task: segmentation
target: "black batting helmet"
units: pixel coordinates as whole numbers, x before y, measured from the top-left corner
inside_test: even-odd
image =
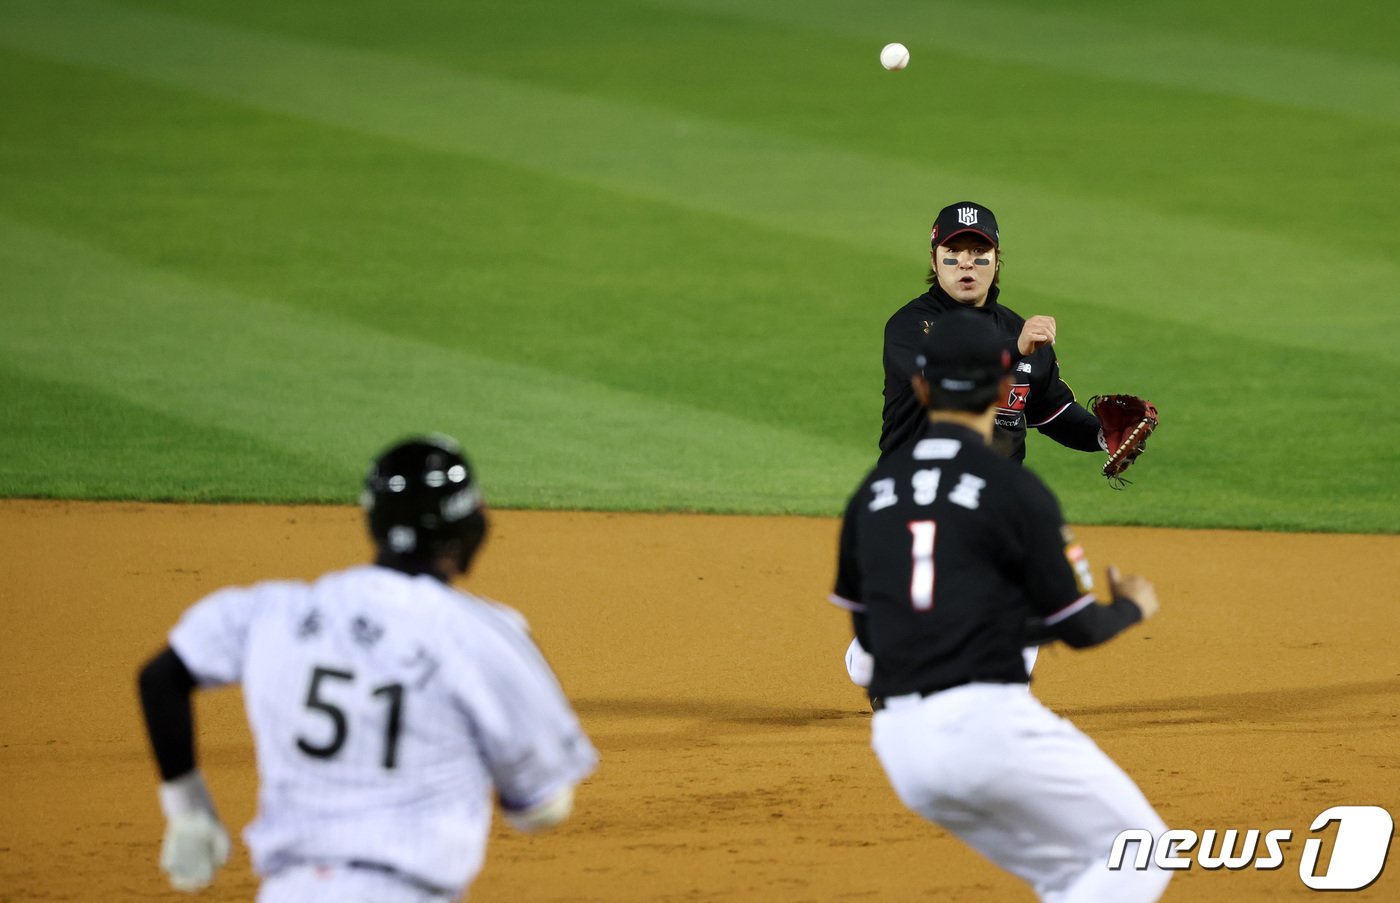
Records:
[[[367,514],[370,531],[382,554],[395,558],[425,560],[435,558],[455,540],[463,546],[462,571],[484,535],[485,521],[482,501],[471,467],[458,443],[442,434],[407,439],[387,449],[373,462],[366,476],[360,504]]]

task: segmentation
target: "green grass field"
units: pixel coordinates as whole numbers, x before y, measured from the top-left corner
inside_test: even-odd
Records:
[[[1030,456],[1076,522],[1400,532],[1400,420],[1387,401],[1400,376],[1400,20],[1371,0],[1271,4],[1055,2],[874,4],[828,0],[634,0],[623,2],[272,0],[0,0],[0,495],[199,500],[352,501],[363,465],[389,439],[431,428],[462,438],[497,506],[834,514],[874,456],[881,401],[880,339],[885,318],[923,288],[929,221],[942,204],[972,197],[998,212],[1007,256],[1002,301],[1022,313],[1057,316],[1063,372],[1080,395],[1130,390],[1157,401],[1165,422],[1126,492],[1110,491],[1091,458],[1032,436]],[[892,39],[912,49],[907,71],[885,73],[876,55]]]

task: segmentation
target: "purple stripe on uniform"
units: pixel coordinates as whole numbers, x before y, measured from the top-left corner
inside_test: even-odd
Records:
[[[1051,626],[1065,620],[1096,601],[1092,594],[1087,594],[1045,618],[1044,625]]]
[[[855,612],[862,612],[866,611],[866,605],[862,603],[852,601],[833,593],[828,596],[828,600],[833,604],[844,609]]]

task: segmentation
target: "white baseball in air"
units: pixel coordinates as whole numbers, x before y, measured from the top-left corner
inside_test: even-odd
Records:
[[[908,49],[901,43],[886,44],[881,50],[880,59],[882,66],[887,70],[900,70],[905,68],[908,64],[910,57]]]

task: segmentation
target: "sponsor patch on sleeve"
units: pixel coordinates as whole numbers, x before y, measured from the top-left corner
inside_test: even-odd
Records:
[[[1075,575],[1077,584],[1081,593],[1090,593],[1093,588],[1093,579],[1091,567],[1084,549],[1075,539],[1069,529],[1066,527],[1061,530],[1065,542],[1064,549],[1064,554]]]

